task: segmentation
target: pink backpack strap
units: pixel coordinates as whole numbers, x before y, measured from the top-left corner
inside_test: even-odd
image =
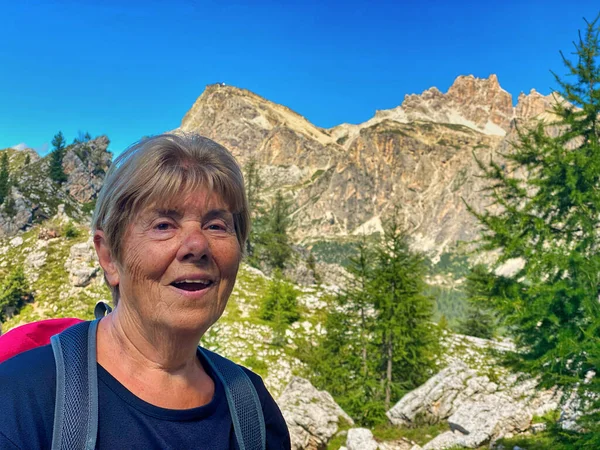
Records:
[[[31,349],[49,344],[52,336],[57,334],[77,323],[82,322],[82,319],[70,318],[60,318],[56,319],[50,319],[34,322],[17,327],[0,336],[0,363],[18,354]]]

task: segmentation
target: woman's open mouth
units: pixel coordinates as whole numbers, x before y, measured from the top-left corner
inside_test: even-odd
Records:
[[[200,291],[206,289],[212,285],[214,281],[208,280],[182,280],[175,282],[171,283],[171,285],[178,289],[194,292],[195,291]]]

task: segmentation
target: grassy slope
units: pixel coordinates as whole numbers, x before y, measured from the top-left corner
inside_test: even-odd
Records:
[[[254,370],[265,378],[265,382],[276,397],[281,392],[294,373],[301,371],[303,365],[294,356],[294,345],[302,345],[320,329],[318,325],[327,305],[320,299],[326,291],[318,287],[298,288],[302,318],[288,329],[289,346],[279,347],[271,344],[272,330],[270,324],[259,317],[260,302],[270,281],[260,272],[242,263],[236,285],[223,316],[202,339],[202,344]],[[23,263],[34,293],[34,301],[24,306],[18,313],[3,324],[4,331],[24,323],[47,318],[64,317],[77,317],[92,320],[94,306],[99,299],[110,303],[111,296],[99,273],[87,287],[76,287],[71,284],[65,265],[73,245],[86,242],[89,238],[89,228],[77,225],[81,235],[71,239],[62,236],[66,223],[55,219],[40,225],[36,225],[24,233],[0,240],[0,278],[9,273],[12,268]],[[58,230],[59,236],[48,240],[37,239],[42,229]],[[43,263],[36,269],[31,264],[31,255]]]

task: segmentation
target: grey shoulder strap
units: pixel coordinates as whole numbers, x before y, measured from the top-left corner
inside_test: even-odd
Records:
[[[96,350],[96,332],[99,319],[92,322],[85,322],[75,325],[52,337],[51,342],[56,364],[57,382],[52,446],[52,450],[70,450],[75,449],[94,450],[96,441],[98,428],[98,404]],[[256,389],[241,367],[226,358],[199,347],[206,359],[224,387],[238,445],[241,450],[266,450],[266,433],[263,413]]]
[[[251,381],[241,367],[229,360],[215,353],[199,347],[199,349],[206,359],[224,387],[238,445],[241,450],[264,450],[266,446],[266,434],[264,418],[257,392]]]
[[[56,364],[57,381],[52,446],[52,450],[66,450],[77,449],[94,450],[96,441],[98,424],[98,404],[97,381],[96,352],[96,332],[98,320],[91,322],[83,322],[75,325],[52,337],[51,342]]]

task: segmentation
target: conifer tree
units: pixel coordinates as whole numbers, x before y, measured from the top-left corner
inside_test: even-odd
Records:
[[[327,333],[320,343],[306,359],[313,372],[313,380],[318,387],[329,391],[343,408],[359,423],[368,426],[385,421],[385,414],[393,402],[397,401],[405,391],[417,387],[430,375],[438,349],[439,329],[432,323],[433,300],[423,294],[425,287],[424,278],[426,269],[423,256],[410,250],[407,239],[398,224],[396,214],[385,224],[383,239],[371,249],[365,242],[359,243],[357,256],[352,259],[348,269],[353,276],[344,291],[337,296],[334,307],[329,311],[326,321]]]
[[[485,265],[478,264],[472,268],[471,273],[467,276],[466,289],[468,298],[469,306],[465,319],[459,323],[459,332],[466,335],[487,339],[492,339],[495,335],[497,324],[492,312],[489,308],[488,299],[488,294],[490,283],[490,276]]]
[[[251,258],[254,254],[254,246],[261,231],[262,227],[262,219],[264,215],[262,192],[263,188],[263,181],[260,175],[257,161],[252,156],[244,167],[244,175],[246,192],[251,219],[251,226],[250,233],[246,242],[246,249],[247,255]]]
[[[59,184],[66,182],[68,178],[63,169],[62,165],[65,148],[65,138],[60,130],[54,137],[52,141],[53,149],[50,155],[49,176],[52,180]]]
[[[383,242],[376,248],[376,270],[369,290],[374,299],[375,316],[374,331],[380,350],[379,358],[384,388],[384,405],[386,412],[391,406],[392,399],[398,399],[404,392],[417,386],[425,381],[433,364],[439,338],[437,327],[432,323],[433,307],[433,300],[423,294],[426,287],[425,283],[426,267],[423,255],[410,250],[407,237],[400,225],[396,212],[384,226]]]
[[[261,234],[260,238],[261,250],[268,265],[273,268],[283,270],[291,255],[291,248],[288,233],[288,229],[291,222],[290,215],[291,204],[283,195],[281,191],[277,191],[272,205],[270,211],[266,214],[264,224],[264,230]]]
[[[285,342],[285,332],[288,326],[299,319],[300,316],[297,301],[298,294],[291,284],[285,280],[280,270],[276,269],[263,302],[261,310],[261,318],[273,323],[274,335],[273,344],[282,346]]]
[[[0,320],[4,321],[7,308],[20,308],[31,296],[31,291],[22,265],[18,265],[5,277],[0,287]]]
[[[9,164],[8,153],[5,151],[0,158],[0,203],[1,205],[9,194],[10,188],[9,177],[10,179]]]
[[[499,212],[473,212],[485,228],[482,249],[499,251],[500,256],[489,272],[490,280],[485,298],[499,311],[504,323],[512,333],[520,350],[517,356],[521,367],[540,377],[542,386],[578,387],[593,395],[588,398],[588,414],[584,415],[585,429],[598,432],[600,382],[598,375],[585,382],[587,375],[600,372],[600,184],[600,29],[596,18],[575,43],[574,62],[562,55],[569,79],[556,76],[560,94],[552,110],[556,120],[551,123],[540,123],[530,130],[521,130],[513,152],[506,156],[509,165],[505,168],[495,161],[479,164],[490,183],[489,194],[499,208]],[[495,275],[494,268],[517,257],[523,262],[523,267],[510,277]],[[599,440],[588,448],[598,448],[600,444]]]

